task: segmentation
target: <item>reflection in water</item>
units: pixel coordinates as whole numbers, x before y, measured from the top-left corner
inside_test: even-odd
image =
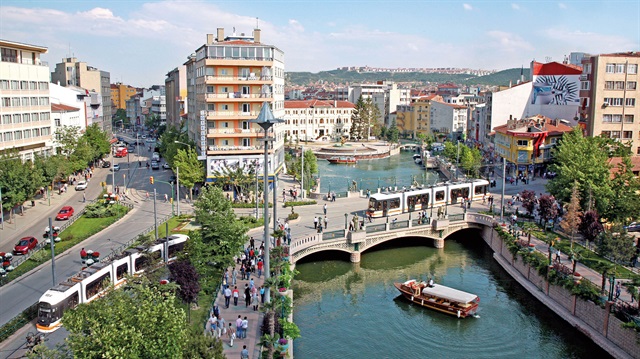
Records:
[[[363,254],[361,264],[333,260],[320,253],[308,258],[295,266],[300,273],[294,282],[294,320],[299,325],[303,337],[295,341],[295,356],[303,358],[371,358],[433,357],[462,358],[510,358],[514,357],[553,358],[608,357],[608,355],[534,299],[515,282],[493,261],[491,252],[478,239],[467,232],[464,236],[470,240],[460,242],[447,238],[444,251],[429,247],[418,240],[403,240],[405,247],[392,247],[393,243]],[[425,279],[434,274],[436,282],[480,295],[480,319],[470,318],[462,320],[412,304],[402,298],[393,286],[393,282],[414,278]]]

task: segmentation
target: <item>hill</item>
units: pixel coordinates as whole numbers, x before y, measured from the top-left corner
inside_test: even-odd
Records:
[[[376,72],[361,73],[354,71],[339,70],[323,71],[317,73],[305,72],[286,72],[286,84],[297,85],[309,85],[321,81],[329,83],[341,84],[370,83],[383,80],[393,81],[398,83],[409,82],[418,85],[425,85],[429,84],[450,82],[465,85],[485,85],[489,86],[508,85],[510,80],[514,84],[519,80],[521,69],[514,68],[497,72],[491,75],[479,76],[464,74],[451,74],[412,72],[404,73]],[[525,80],[530,79],[529,70],[525,70]]]

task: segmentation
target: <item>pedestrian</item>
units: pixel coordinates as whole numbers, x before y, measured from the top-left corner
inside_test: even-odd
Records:
[[[222,335],[226,333],[225,320],[220,316],[218,319],[217,325],[218,335],[219,338],[222,338]]]
[[[615,298],[616,300],[619,299],[621,292],[621,288],[619,280],[616,284],[615,289]]]
[[[244,265],[241,265],[240,269],[241,275],[241,279],[244,280],[245,278],[245,269]]]
[[[317,229],[318,225],[318,217],[314,216],[313,223],[314,221],[314,229]]]
[[[249,353],[246,347],[246,345],[243,345],[243,348],[240,355],[241,355],[240,359],[248,359],[249,357]]]
[[[230,347],[233,347],[233,342],[236,337],[236,329],[234,328],[232,323],[229,323],[229,325],[227,331],[227,335],[229,339],[229,343]]]
[[[286,191],[287,190],[283,189],[282,194],[283,198],[283,202],[286,202]]]
[[[165,192],[164,197],[165,204],[167,201],[168,203],[168,196]]]
[[[249,284],[250,289],[253,289],[255,285],[254,280],[252,279],[250,279]]]
[[[241,339],[243,338],[242,333],[242,319],[241,315],[238,315],[238,317],[236,320],[236,324],[237,338]]]
[[[248,284],[245,284],[244,293],[245,303],[245,307],[248,307],[250,303],[250,288]]]
[[[84,192],[83,194],[83,203],[87,202],[86,201],[86,196]],[[33,201],[32,202],[33,204]]]
[[[234,267],[232,271],[232,285],[234,285],[235,286],[237,282],[237,276],[238,272],[234,265]]]
[[[146,200],[148,201],[150,198],[149,191],[147,191],[146,194]]]
[[[253,249],[255,249],[255,241],[253,237],[251,237],[250,240],[250,247]]]
[[[230,302],[231,297],[232,293],[231,289],[228,287],[226,287],[224,291],[225,303],[225,308],[229,308]]]
[[[261,297],[261,303],[264,304],[264,300],[265,288],[262,286],[260,286],[259,293]]]
[[[323,211],[325,216],[327,215],[327,204],[325,203],[323,207]]]
[[[556,256],[555,260],[559,263],[561,263],[561,251],[558,249],[556,252]]]
[[[208,322],[211,335],[215,337],[216,333],[217,319],[213,313],[211,313]]]
[[[35,207],[35,202],[32,198],[31,203],[32,207]]]
[[[261,278],[261,276],[263,268],[263,264],[262,260],[259,260],[256,266],[257,266],[258,279],[259,278]]]
[[[327,224],[327,218],[325,215],[324,220],[324,228],[326,229],[328,227]]]
[[[252,294],[252,298],[251,302],[253,309],[253,311],[257,311],[258,309],[259,304],[258,296],[257,292]]]
[[[248,320],[246,315],[242,321],[243,338],[246,338],[248,329]]]
[[[233,298],[234,306],[237,306],[238,302],[239,295],[239,291],[237,287],[238,286],[234,286],[232,293]]]
[[[320,223],[317,228],[317,233],[322,233],[323,230],[322,223]]]

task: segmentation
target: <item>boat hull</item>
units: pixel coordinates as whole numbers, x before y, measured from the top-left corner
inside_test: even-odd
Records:
[[[411,289],[401,283],[394,283],[394,285],[406,299],[421,306],[460,318],[466,318],[475,315],[478,308],[478,302],[467,303],[465,307],[447,304],[446,301],[437,301],[430,300],[431,298],[423,295],[415,296]]]
[[[326,160],[332,164],[355,164],[357,163],[357,159],[352,157],[341,157],[337,158],[333,157]]]

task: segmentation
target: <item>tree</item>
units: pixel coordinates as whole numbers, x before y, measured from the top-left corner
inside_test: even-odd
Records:
[[[474,148],[472,149],[466,146],[460,146],[460,152],[459,163],[460,167],[466,171],[467,175],[475,177],[478,176],[478,172],[482,162],[482,155],[478,149]]]
[[[246,234],[247,230],[244,224],[236,219],[236,217],[231,206],[231,202],[224,197],[222,189],[216,186],[204,186],[198,199],[195,203],[195,213],[197,222],[201,224],[202,247],[197,249],[200,251],[198,261],[191,261],[196,267],[201,276],[205,275],[201,270],[203,265],[211,266],[216,269],[221,270],[233,264],[233,257],[241,251],[246,240]],[[194,252],[190,255],[196,255]]]
[[[361,111],[360,114],[363,126],[365,129],[364,135],[366,140],[368,141],[371,134],[372,128],[374,128],[374,133],[378,135],[380,126],[378,120],[380,117],[380,111],[370,97],[364,101],[364,107]]]
[[[20,205],[34,194],[37,188],[37,183],[33,183],[38,179],[38,172],[33,170],[32,163],[29,161],[25,163],[18,157],[14,157],[12,153],[3,155],[0,159],[0,187],[2,191],[2,206],[5,211],[10,210],[16,206]]]
[[[68,344],[75,358],[181,358],[188,338],[185,326],[185,312],[175,306],[175,297],[171,291],[171,286],[153,287],[143,276],[127,283],[124,289],[110,291],[104,297],[87,304],[81,304],[73,310],[66,311],[63,320],[64,327],[69,331]]]
[[[351,121],[350,133],[350,138],[357,141],[363,139],[365,131],[365,126],[363,122],[362,115],[365,105],[362,96],[360,96],[357,101],[355,107],[352,112]]]
[[[615,263],[625,263],[629,261],[635,253],[634,241],[634,237],[626,232],[621,225],[615,225],[610,230],[603,232],[598,243],[598,252],[603,256],[610,258]]]
[[[577,231],[580,224],[580,195],[578,191],[577,183],[574,184],[570,201],[562,220],[560,224],[561,227],[566,233],[570,234],[571,242],[570,250],[573,250],[573,245],[575,232]]]
[[[106,154],[110,152],[111,144],[110,146],[108,135],[97,125],[99,124],[94,123],[86,128],[86,130],[83,135],[91,149],[91,154],[89,160],[94,161],[101,158]]]
[[[188,340],[183,350],[182,358],[187,359],[223,359],[227,357],[224,354],[222,341],[211,336],[202,334],[202,331],[195,328],[192,328],[188,336]]]
[[[181,259],[172,263],[168,266],[170,273],[169,280],[176,283],[179,287],[178,291],[178,295],[184,303],[188,304],[189,312],[191,304],[197,302],[197,298],[201,288],[199,282],[199,276],[194,266],[186,259]]]
[[[180,184],[189,189],[189,196],[191,199],[192,191],[196,183],[203,182],[204,180],[204,169],[200,161],[198,160],[197,155],[194,149],[190,147],[188,150],[178,149],[176,156],[173,159],[173,163],[172,167],[178,170]]]
[[[539,211],[540,217],[543,222],[546,230],[546,224],[548,220],[557,217],[557,208],[555,204],[556,201],[553,195],[544,195],[540,196],[539,200]]]
[[[386,131],[385,136],[386,140],[391,143],[397,143],[399,139],[399,132],[396,121],[394,118],[390,126]]]
[[[578,228],[579,233],[584,237],[587,243],[587,248],[590,241],[593,242],[600,234],[604,229],[602,225],[599,220],[597,212],[593,211],[587,211],[582,213],[581,218],[580,224]]]
[[[571,132],[565,133],[558,145],[553,151],[554,163],[550,165],[550,170],[558,175],[547,183],[547,190],[561,202],[566,203],[570,201],[573,186],[576,182],[582,200],[581,208],[588,208],[588,198],[594,199],[595,208],[598,213],[605,213],[609,207],[613,193],[608,162],[609,156],[608,146],[607,141],[600,137],[583,137],[581,129],[577,127]]]
[[[620,222],[627,224],[640,216],[640,179],[633,174],[632,170],[633,166],[629,156],[625,155],[617,166],[617,170],[612,181],[612,188],[613,194],[610,202],[610,206],[605,213],[607,218],[612,221]]]
[[[606,279],[610,273],[614,271],[615,267],[613,264],[607,261],[599,261],[595,263],[594,262],[594,267],[593,267],[597,272],[601,274],[601,293],[604,293],[606,289],[605,287],[606,285]]]
[[[519,195],[523,206],[529,215],[533,215],[532,214],[535,208],[535,192],[530,190],[523,190]]]

